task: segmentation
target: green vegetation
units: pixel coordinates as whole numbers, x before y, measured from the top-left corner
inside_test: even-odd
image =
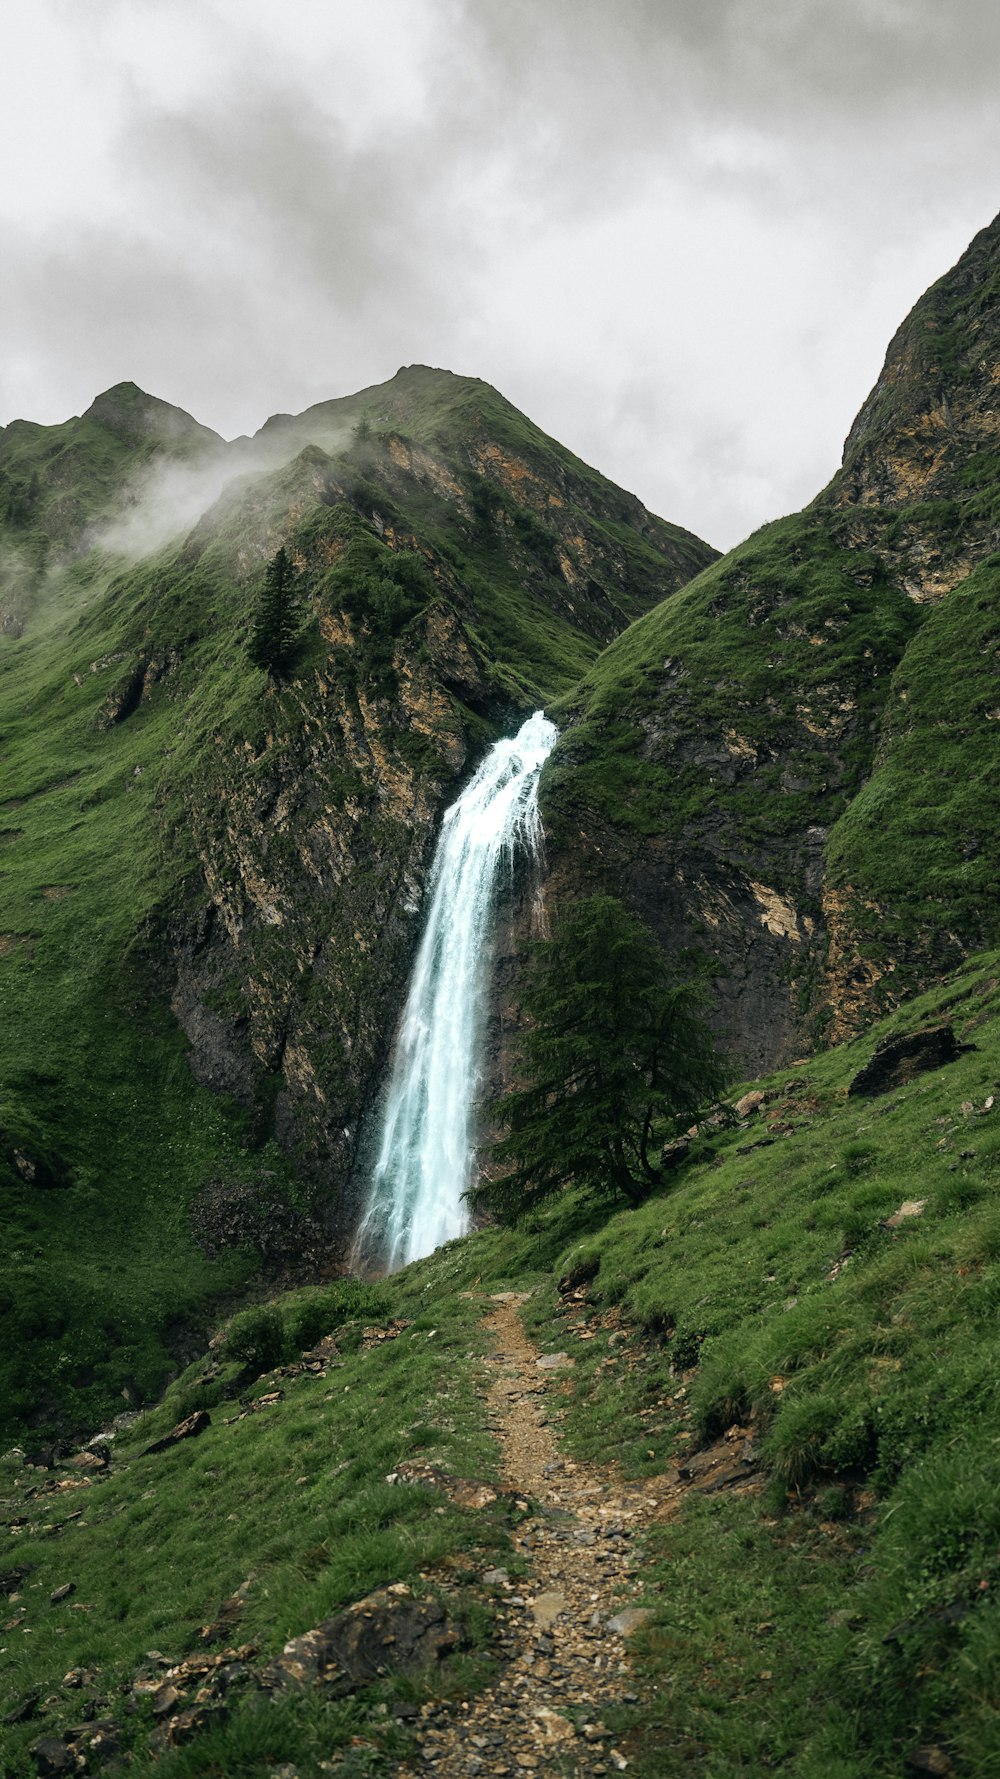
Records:
[[[15,1704],[39,1683],[65,1700],[56,1717],[77,1722],[88,1698],[108,1698],[136,1770],[187,1779],[213,1772],[264,1776],[282,1761],[316,1776],[319,1762],[360,1737],[368,1748],[350,1771],[371,1772],[367,1760],[401,1756],[412,1744],[405,1726],[386,1712],[386,1702],[420,1700],[443,1687],[459,1698],[488,1678],[494,1663],[482,1644],[489,1622],[484,1603],[466,1588],[502,1543],[516,1509],[508,1500],[468,1515],[425,1485],[391,1486],[385,1478],[409,1455],[487,1479],[494,1473],[490,1441],[477,1429],[477,1357],[482,1343],[476,1304],[447,1291],[453,1267],[441,1262],[425,1280],[396,1287],[394,1304],[412,1325],[369,1350],[361,1338],[366,1320],[386,1321],[371,1301],[358,1320],[345,1319],[333,1288],[324,1333],[336,1325],[336,1350],[320,1374],[262,1376],[245,1401],[279,1389],[285,1398],[242,1416],[235,1363],[224,1363],[207,1382],[202,1358],[175,1383],[162,1406],[116,1437],[108,1476],[77,1475],[78,1489],[28,1501],[31,1532],[8,1542],[4,1565],[29,1563],[31,1572],[9,1610],[16,1621],[0,1652],[4,1697]],[[434,1594],[445,1577],[469,1647],[433,1677],[383,1681],[344,1701],[231,1694],[231,1722],[153,1760],[148,1743],[155,1722],[147,1702],[130,1713],[127,1694],[138,1673],[152,1672],[145,1652],[154,1648],[177,1660],[206,1648],[201,1631],[244,1583],[246,1605],[231,1633],[237,1643],[257,1643],[262,1662],[279,1654],[285,1642],[381,1584],[408,1581],[419,1594]],[[36,1773],[28,1750],[47,1726],[38,1719],[5,1730],[0,1766],[5,1779]],[[158,1455],[143,1456],[147,1444],[194,1408],[208,1409],[213,1424],[199,1437]],[[11,1454],[0,1461],[0,1494],[9,1499],[33,1475]],[[283,1320],[292,1328],[315,1294],[299,1294],[281,1302]],[[71,1578],[74,1596],[63,1608],[50,1607],[48,1594]],[[92,1676],[83,1690],[63,1688],[63,1676],[76,1667]],[[445,1286],[443,1314],[429,1285],[435,1277]]]
[[[546,773],[546,819],[558,835],[587,812],[619,831],[625,850],[650,834],[678,840],[725,811],[727,849],[756,848],[800,832],[811,822],[830,822],[847,807],[870,768],[889,679],[919,621],[919,610],[889,581],[876,554],[838,542],[829,524],[805,513],[768,526],[631,627],[607,648],[576,690],[554,708],[556,719],[573,722]]]
[[[250,660],[276,680],[286,677],[293,661],[300,631],[301,615],[294,582],[294,568],[283,545],[268,564],[260,594],[254,612],[247,650]]]
[[[498,1289],[530,1290],[528,1329],[546,1351],[569,1351],[575,1362],[549,1409],[569,1452],[648,1479],[670,1470],[738,1423],[753,1433],[764,1491],[688,1491],[676,1517],[655,1521],[645,1537],[640,1584],[654,1616],[639,1640],[637,1662],[649,1694],[608,1719],[640,1779],[695,1765],[723,1779],[776,1769],[795,1779],[897,1779],[917,1746],[944,1746],[957,1779],[993,1779],[998,1748],[995,1680],[1000,1652],[998,1465],[1000,1110],[1000,955],[975,961],[860,1040],[760,1083],[765,1105],[740,1127],[709,1126],[670,1190],[617,1214],[582,1191],[548,1198],[518,1229],[487,1229],[374,1286],[337,1284],[283,1297],[269,1307],[288,1355],[312,1305],[307,1337],[337,1327],[326,1376],[265,1374],[246,1391],[234,1360],[192,1364],[159,1407],[117,1438],[109,1473],[73,1495],[74,1522],[61,1493],[26,1501],[14,1478],[40,1479],[8,1457],[4,1492],[28,1522],[8,1544],[8,1563],[33,1562],[3,1641],[5,1687],[15,1702],[37,1687],[59,1702],[7,1733],[9,1779],[32,1773],[25,1751],[48,1727],[79,1720],[81,1696],[107,1698],[141,1764],[152,1722],[128,1715],[125,1692],[152,1646],[172,1658],[194,1650],[221,1602],[255,1572],[235,1639],[258,1642],[264,1660],[325,1615],[387,1580],[460,1592],[474,1650],[423,1681],[385,1681],[341,1705],[310,1695],[291,1706],[234,1694],[230,1721],[163,1757],[156,1771],[185,1778],[208,1771],[265,1779],[277,1762],[294,1761],[307,1779],[340,1747],[357,1772],[390,1771],[408,1755],[407,1729],[390,1715],[395,1698],[466,1697],[490,1675],[490,1604],[476,1580],[503,1549],[515,1504],[462,1511],[437,1492],[383,1481],[403,1458],[419,1457],[462,1476],[492,1477],[495,1458],[481,1423],[483,1297]],[[849,1100],[845,1089],[880,1037],[950,1018],[968,1052],[876,1101]],[[143,1458],[144,1447],[195,1406],[209,1409],[212,1427],[176,1450]],[[48,1594],[70,1579],[86,1612],[48,1606]],[[411,1319],[394,1340],[364,1341],[364,1325]],[[85,1695],[60,1683],[75,1666],[97,1671]],[[237,1419],[243,1401],[283,1388],[284,1399]],[[923,1209],[898,1220],[905,1201]]]
[[[906,949],[915,942],[941,966],[954,960],[959,948],[971,950],[1000,940],[1000,909],[996,895],[1000,874],[1000,835],[995,817],[996,752],[1000,707],[1000,558],[992,556],[930,613],[900,663],[889,687],[879,752],[870,778],[832,832],[828,856],[831,883],[852,888],[860,902],[878,903],[880,931]]]
[[[995,1678],[1000,1651],[997,1499],[1000,1353],[994,1307],[1000,1285],[1000,1127],[995,1100],[1000,1068],[1000,958],[989,956],[858,1041],[762,1084],[774,1093],[749,1131],[720,1132],[671,1195],[588,1231],[557,1258],[530,1307],[532,1325],[545,1341],[564,1347],[574,1328],[625,1327],[631,1338],[623,1349],[597,1337],[579,1348],[566,1427],[571,1450],[599,1456],[613,1445],[632,1474],[653,1474],[739,1423],[753,1427],[768,1485],[761,1497],[693,1496],[682,1516],[653,1537],[648,1582],[656,1619],[645,1642],[644,1665],[660,1690],[644,1735],[649,1776],[696,1752],[720,1776],[780,1768],[798,1779],[896,1777],[917,1745],[944,1743],[958,1775],[995,1774],[998,1747]],[[974,1049],[964,1058],[872,1103],[845,1099],[846,1086],[879,1037],[948,1017]],[[589,1277],[585,1322],[574,1304],[561,1306],[552,1280],[574,1268]],[[905,1201],[923,1201],[923,1211],[888,1226]]]
[[[597,894],[575,902],[556,918],[553,934],[536,943],[523,1002],[527,1021],[515,1072],[526,1083],[497,1102],[491,1113],[507,1132],[492,1148],[495,1161],[514,1164],[509,1171],[480,1185],[473,1196],[476,1206],[515,1223],[546,1197],[574,1183],[581,1192],[638,1203],[664,1180],[663,1142],[689,1125],[696,1114],[721,1091],[725,1077],[710,1034],[698,1012],[699,997],[693,985],[681,983],[646,927],[614,898]]]

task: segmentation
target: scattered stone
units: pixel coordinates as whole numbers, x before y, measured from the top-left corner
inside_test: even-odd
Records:
[[[492,1568],[483,1573],[482,1580],[485,1585],[494,1586],[501,1586],[507,1583],[509,1576],[508,1571],[503,1568]]]
[[[498,1492],[492,1485],[478,1480],[456,1477],[430,1464],[417,1461],[403,1461],[384,1478],[388,1484],[421,1485],[438,1489],[461,1508],[475,1510],[485,1507],[496,1501]]]
[[[74,1593],[76,1588],[76,1583],[71,1581],[64,1584],[54,1590],[49,1597],[51,1605],[57,1605],[66,1599]]]
[[[368,1351],[379,1344],[396,1339],[399,1335],[412,1326],[412,1321],[396,1318],[384,1325],[366,1327],[362,1329],[361,1350]]]
[[[205,1704],[197,1704],[178,1713],[156,1730],[150,1740],[154,1752],[169,1747],[184,1745],[208,1728],[213,1727],[225,1721],[228,1715],[228,1707],[218,1702],[213,1701]]]
[[[200,1629],[203,1643],[226,1641],[245,1606],[246,1600],[255,1578],[252,1574],[232,1595],[222,1602],[215,1620]]]
[[[537,1625],[544,1627],[551,1625],[566,1609],[566,1596],[562,1591],[551,1590],[538,1595],[529,1603]]]
[[[667,1169],[679,1166],[687,1157],[690,1151],[693,1139],[692,1135],[684,1135],[673,1139],[663,1145],[660,1152],[660,1166]]]
[[[628,1607],[607,1621],[607,1629],[613,1633],[624,1638],[630,1637],[647,1624],[654,1617],[651,1609],[635,1607]]]
[[[899,1227],[907,1220],[921,1216],[928,1202],[926,1199],[905,1201],[895,1213],[884,1221],[883,1228],[894,1230]]]
[[[54,1776],[78,1772],[77,1756],[63,1739],[58,1737],[47,1737],[34,1745],[30,1751],[41,1779],[50,1779]]]
[[[945,1750],[938,1745],[924,1745],[916,1748],[907,1755],[906,1759],[908,1767],[917,1772],[938,1776],[945,1776],[953,1771],[952,1763]]]
[[[152,1455],[171,1448],[185,1439],[198,1436],[212,1423],[208,1411],[200,1410],[182,1420],[167,1434],[146,1447],[143,1455]]]
[[[764,1106],[766,1097],[764,1092],[760,1090],[751,1090],[735,1103],[733,1108],[738,1118],[743,1119],[748,1118]]]
[[[540,1370],[553,1370],[572,1365],[574,1361],[564,1352],[545,1354],[536,1359],[536,1367]]]
[[[873,1097],[893,1090],[909,1082],[922,1073],[946,1065],[975,1046],[957,1044],[951,1022],[885,1039],[877,1046],[870,1060],[853,1079],[848,1088],[848,1096]]]

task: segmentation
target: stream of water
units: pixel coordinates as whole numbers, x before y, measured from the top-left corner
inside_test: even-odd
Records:
[[[537,796],[539,773],[557,738],[556,727],[537,711],[513,738],[496,742],[461,795],[445,813],[428,883],[428,912],[396,1040],[370,1194],[355,1246],[358,1255],[394,1270],[468,1230],[467,1192],[473,1171],[475,1110],[481,1080],[482,1048],[497,889],[519,850],[537,858],[542,835]]]

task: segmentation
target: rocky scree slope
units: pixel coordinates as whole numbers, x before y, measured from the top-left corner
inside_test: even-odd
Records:
[[[957,266],[921,299],[892,342],[881,377],[848,437],[842,470],[808,509],[760,530],[617,640],[556,712],[566,731],[542,781],[554,885],[587,877],[608,883],[642,913],[668,950],[711,957],[718,1031],[747,1069],[763,1068],[826,1037],[843,1035],[997,937],[1000,841],[993,794],[1000,702],[1000,217],[976,238]]]
[[[16,1422],[56,1406],[91,1415],[113,1387],[140,1399],[159,1386],[167,1344],[182,1355],[200,1335],[206,1298],[243,1287],[255,1268],[332,1262],[351,1218],[346,1192],[363,1110],[383,1065],[417,932],[421,894],[438,818],[475,753],[531,709],[570,687],[616,631],[712,559],[710,547],[659,520],[542,434],[486,384],[415,366],[379,388],[224,448],[126,384],[63,429],[30,429],[37,537],[67,477],[74,515],[0,659],[0,713],[5,779],[0,815],[1,1170],[12,1234],[2,1306],[20,1336],[6,1345],[4,1403]],[[149,472],[149,426],[195,450],[184,472],[212,494],[209,509],[168,546],[137,560],[115,552],[119,520],[156,512],[160,484]],[[283,545],[294,562],[304,630],[293,673],[278,686],[250,665],[243,646],[266,564]],[[219,493],[219,462],[229,450],[234,474]],[[129,467],[142,454],[139,494]]]

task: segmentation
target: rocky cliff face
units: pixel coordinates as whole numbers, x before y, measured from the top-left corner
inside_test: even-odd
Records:
[[[997,935],[998,910],[988,761],[995,756],[997,577],[990,560],[1000,541],[997,392],[1000,385],[1000,218],[916,307],[891,344],[883,374],[849,434],[842,469],[809,509],[758,533],[612,645],[562,708],[568,729],[542,784],[557,890],[591,877],[621,891],[673,953],[696,952],[712,962],[718,1030],[745,1068],[760,1070],[829,1035],[842,1035]]]
[[[384,1064],[419,927],[423,883],[439,816],[474,751],[560,687],[650,598],[657,598],[711,553],[569,458],[482,384],[461,385],[462,402],[443,436],[420,439],[363,424],[336,458],[312,441],[298,456],[284,521],[255,491],[224,521],[245,559],[288,541],[315,627],[308,659],[286,689],[263,692],[261,737],[222,734],[210,792],[189,805],[200,873],[188,883],[188,910],[172,929],[177,968],[171,1004],[189,1039],[196,1078],[255,1107],[300,1166],[319,1180],[337,1223],[352,1219],[343,1191],[356,1152],[361,1118]],[[396,379],[404,390],[369,398],[381,419],[409,416],[442,376],[418,369]],[[330,416],[273,425],[298,443],[305,430],[334,442]]]

